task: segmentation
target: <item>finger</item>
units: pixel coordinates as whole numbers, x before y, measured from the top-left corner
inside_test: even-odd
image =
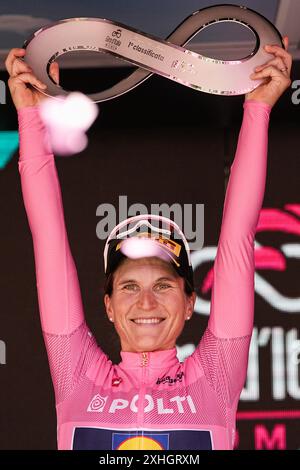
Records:
[[[59,84],[59,66],[57,62],[52,62],[50,66],[49,73],[51,77],[55,82],[57,84]]]
[[[285,65],[283,61],[280,57],[278,57],[276,58],[271,60],[265,64],[262,65],[255,68],[256,73],[257,72],[262,70],[268,66],[270,66],[271,65],[276,67],[281,71],[286,74],[288,73],[287,67]]]
[[[18,75],[15,77],[10,78],[10,82],[13,84],[22,82],[25,84],[29,83],[30,84],[39,87],[37,88],[45,89],[48,87],[39,80],[31,73],[29,73],[25,72],[27,73],[22,73]]]
[[[13,48],[9,53],[5,61],[5,65],[9,75],[11,75],[12,69],[12,65],[15,60],[19,57],[23,57],[25,54],[25,49],[15,48]]]
[[[284,36],[283,40],[286,52],[288,49],[289,44],[289,40],[288,36]]]
[[[21,73],[27,72],[32,73],[33,71],[31,68],[24,60],[18,58],[14,60],[12,64],[11,77],[14,77]]]
[[[289,71],[290,72],[291,71],[292,63],[292,56],[285,50],[281,47],[274,45],[266,45],[265,48],[266,52],[272,53],[273,54],[277,57],[281,57]]]
[[[275,79],[279,79],[283,82],[285,83],[290,82],[290,78],[283,73],[278,68],[271,65],[272,66],[268,66],[259,72],[251,74],[250,78],[254,80],[268,78]]]

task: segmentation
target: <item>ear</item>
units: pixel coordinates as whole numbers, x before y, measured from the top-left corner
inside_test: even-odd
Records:
[[[194,292],[189,296],[187,296],[186,314],[185,319],[186,317],[186,320],[191,318],[193,314],[194,310],[194,306],[196,301],[196,293]]]
[[[49,73],[51,77],[55,82],[57,84],[59,84],[59,66],[58,62],[52,62],[50,66]]]
[[[111,299],[109,295],[107,294],[105,294],[104,298],[104,302],[106,310],[107,315],[110,321],[114,322],[114,312]]]

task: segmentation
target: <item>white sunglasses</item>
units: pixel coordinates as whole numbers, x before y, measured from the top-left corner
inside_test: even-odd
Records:
[[[152,214],[142,214],[140,215],[131,217],[123,221],[114,228],[110,234],[106,242],[104,250],[104,269],[106,273],[107,267],[107,259],[109,246],[109,242],[113,239],[129,238],[131,234],[137,232],[137,230],[140,226],[145,225],[155,232],[169,236],[171,236],[171,230],[167,228],[163,228],[155,226],[148,221],[160,222],[162,224],[172,228],[178,234],[180,239],[183,241],[188,258],[189,265],[192,266],[189,246],[185,236],[182,231],[176,223],[169,219],[165,217]],[[134,226],[129,229],[120,232],[122,228],[132,224],[135,223]]]

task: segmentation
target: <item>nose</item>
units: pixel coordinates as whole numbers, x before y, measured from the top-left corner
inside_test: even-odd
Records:
[[[154,293],[150,290],[146,289],[142,289],[139,296],[138,301],[138,307],[146,311],[150,311],[155,308],[156,308],[157,304],[157,302]]]

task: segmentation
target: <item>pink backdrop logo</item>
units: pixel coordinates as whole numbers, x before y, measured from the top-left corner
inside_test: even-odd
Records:
[[[277,289],[257,271],[270,270],[281,271],[283,275],[287,270],[287,259],[300,260],[300,243],[293,242],[281,245],[279,249],[268,246],[263,246],[255,240],[255,291],[269,303],[271,307],[286,313],[300,313],[300,297],[290,297],[285,295]],[[300,236],[300,204],[285,204],[284,209],[264,208],[261,210],[256,233],[265,232],[282,232],[293,236],[296,238]],[[205,247],[201,250],[192,253],[192,261],[194,270],[200,267],[202,264],[214,261],[217,251],[217,247]],[[210,311],[210,302],[198,295],[195,311],[200,314],[209,315]],[[200,293],[205,294],[212,288],[213,282],[213,267],[211,267],[201,284],[200,289]]]

